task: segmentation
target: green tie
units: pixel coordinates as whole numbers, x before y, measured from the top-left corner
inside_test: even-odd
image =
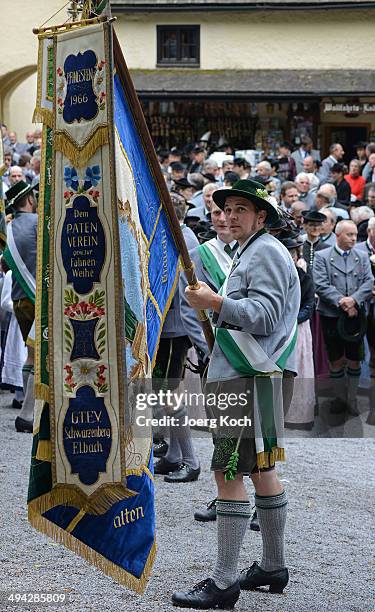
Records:
[[[238,243],[234,243],[236,244],[233,247],[233,248],[228,244],[225,245],[224,250],[231,258],[232,260],[238,246]]]

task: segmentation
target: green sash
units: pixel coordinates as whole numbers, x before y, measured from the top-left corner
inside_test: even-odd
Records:
[[[297,320],[291,332],[281,348],[272,355],[268,356],[250,333],[222,328],[216,328],[215,333],[216,341],[227,359],[234,369],[242,376],[255,377],[254,394],[254,420],[255,442],[258,468],[272,467],[277,460],[285,460],[285,452],[283,436],[284,422],[283,406],[282,383],[283,370],[288,359],[295,347],[297,338]],[[236,462],[238,458],[238,449],[241,440],[240,436],[235,450],[228,465],[226,476],[227,481],[234,478],[236,473]],[[220,292],[222,296],[226,294],[227,279]]]
[[[229,255],[222,250],[219,246],[216,238],[215,238],[205,243],[201,244],[198,248],[199,255],[203,266],[209,274],[218,290],[221,288],[232,265],[232,260]]]

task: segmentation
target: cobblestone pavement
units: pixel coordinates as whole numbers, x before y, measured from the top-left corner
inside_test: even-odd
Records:
[[[124,589],[76,556],[31,528],[27,522],[26,499],[31,439],[30,434],[17,434],[14,429],[15,410],[9,408],[12,396],[3,392],[0,396],[1,493],[0,526],[0,561],[3,596],[0,612],[27,611],[31,608],[5,604],[4,597],[5,590],[65,592],[73,601],[61,608],[41,607],[33,609],[73,612],[119,612],[173,611],[169,597],[174,590],[189,587],[208,576],[214,562],[216,546],[216,525],[194,522],[193,511],[214,497],[214,487],[209,468],[211,441],[207,437],[194,440],[203,467],[199,482],[179,485],[167,484],[159,477],[156,483],[158,536],[158,555],[147,591],[143,596],[138,596]],[[375,501],[374,438],[360,439],[303,439],[294,436],[287,443],[288,463],[279,469],[288,492],[289,512],[286,535],[288,564],[292,578],[283,596],[262,592],[244,592],[235,608],[239,612],[351,612],[375,612]],[[240,558],[240,569],[260,558],[261,539],[259,534],[248,530]]]

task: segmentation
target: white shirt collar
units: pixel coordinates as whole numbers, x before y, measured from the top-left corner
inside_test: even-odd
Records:
[[[347,251],[345,251],[338,247],[337,243],[336,242],[335,248],[340,255],[343,256],[345,252],[346,253],[350,253],[350,249]]]

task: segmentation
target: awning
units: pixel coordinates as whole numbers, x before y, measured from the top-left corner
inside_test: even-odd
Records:
[[[240,70],[207,70],[175,68],[171,69],[139,70],[130,70],[139,97],[161,97],[246,98],[250,97],[259,98],[281,98],[288,99],[297,97],[316,98],[327,96],[375,96],[375,70]]]
[[[111,0],[112,9],[114,13],[155,12],[167,12],[171,13],[178,12],[200,11],[207,12],[217,11],[224,12],[229,11],[244,12],[256,10],[257,11],[304,10],[345,9],[366,9],[375,7],[373,0],[150,0],[133,0],[129,2],[125,0]]]

